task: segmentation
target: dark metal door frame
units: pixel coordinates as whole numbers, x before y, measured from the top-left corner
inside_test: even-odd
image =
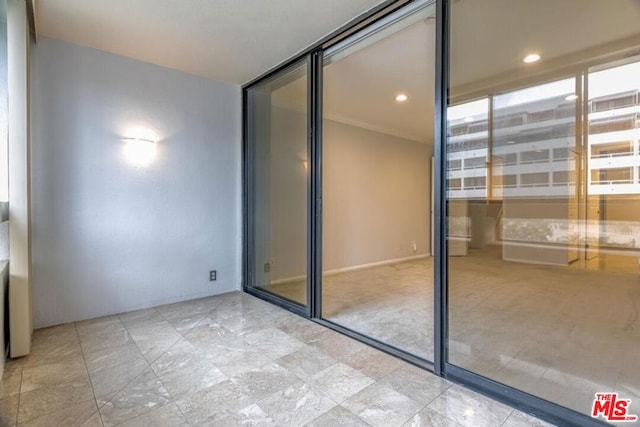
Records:
[[[303,52],[246,84],[242,86],[243,112],[243,186],[243,291],[266,300],[417,365],[433,370],[435,374],[447,378],[518,409],[559,425],[592,426],[601,426],[606,424],[582,414],[448,363],[448,288],[446,172],[447,168],[447,119],[446,114],[449,103],[449,52],[450,48],[449,29],[452,0],[436,0],[436,59],[435,104],[435,142],[434,146],[435,164],[434,207],[435,227],[434,292],[434,360],[432,365],[401,350],[321,318],[322,308],[322,88],[323,54],[325,50],[391,13],[414,1],[412,0],[387,0],[372,10],[353,20],[313,45]],[[308,239],[307,250],[307,306],[303,307],[265,291],[249,286],[253,279],[251,272],[253,233],[250,217],[252,213],[250,183],[253,178],[253,160],[249,140],[251,136],[248,120],[248,99],[247,92],[250,87],[276,74],[304,57],[308,58],[308,142],[309,170],[307,204],[308,209],[307,218]]]
[[[309,225],[308,248],[308,261],[310,268],[307,287],[309,317],[313,319],[320,318],[322,311],[322,172],[322,133],[323,129],[322,106],[323,95],[322,97],[323,50],[319,48],[310,54],[309,69],[309,129],[309,148],[311,171],[309,183],[309,208],[307,220]]]

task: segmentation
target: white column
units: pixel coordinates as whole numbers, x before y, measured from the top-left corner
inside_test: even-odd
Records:
[[[25,0],[7,0],[8,81],[8,91],[9,97],[8,110],[9,194],[9,251],[10,257],[9,286],[10,336],[10,357],[17,357],[29,354],[31,349],[31,337],[33,329],[32,314],[30,268],[30,188],[29,123],[28,60],[30,36],[27,15],[27,6]]]

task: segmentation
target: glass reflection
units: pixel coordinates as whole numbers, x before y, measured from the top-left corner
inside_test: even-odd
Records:
[[[632,1],[619,1],[615,10],[600,4],[573,1],[546,3],[519,1],[488,0],[454,4],[452,13],[451,102],[448,113],[449,125],[447,191],[449,210],[449,363],[589,415],[595,392],[619,392],[621,397],[640,402],[640,329],[637,324],[637,308],[640,304],[640,120],[640,58],[629,53],[638,50],[637,26],[624,27],[640,17],[640,7]],[[567,8],[593,25],[585,29],[576,22],[559,24],[552,17]],[[499,21],[531,29],[506,39],[490,23]],[[534,45],[544,54],[536,64],[524,64],[517,54]],[[472,35],[464,26],[473,15],[484,27],[473,35],[474,52],[467,47]],[[550,35],[573,34],[567,41]],[[525,23],[535,18],[535,29]],[[607,20],[598,19],[606,11]],[[468,66],[478,60],[477,68]]]
[[[433,121],[434,87],[424,82],[434,82],[435,68],[435,44],[434,5],[428,5],[345,46],[343,50],[327,53],[324,59],[323,84],[323,186],[322,195],[323,237],[322,317],[347,328],[426,360],[433,360],[433,259],[431,255],[430,194],[433,183],[430,170],[433,153]]]
[[[248,135],[254,176],[250,181],[253,191],[250,207],[253,214],[249,217],[253,224],[253,263],[249,285],[272,293],[302,305],[306,305],[307,299],[306,287],[307,269],[306,261],[307,229],[307,178],[308,174],[307,141],[307,62],[304,60],[274,77],[248,90]]]

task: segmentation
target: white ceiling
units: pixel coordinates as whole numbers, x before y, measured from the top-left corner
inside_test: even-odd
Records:
[[[532,75],[552,66],[562,65],[567,55],[635,36],[640,49],[640,0],[458,0],[453,2],[451,30],[452,39],[451,56],[451,84],[453,94],[459,94],[457,87],[477,88],[477,83],[495,76],[514,75],[518,78],[536,80]],[[377,41],[325,67],[324,94],[325,117],[428,143],[433,141],[433,117],[435,78],[435,26],[431,20],[418,22],[382,40]],[[274,94],[282,102],[299,105],[306,87],[297,81]],[[535,64],[525,65],[522,60],[530,51],[542,54],[542,60]],[[394,101],[395,94],[406,93],[410,100],[401,104]]]
[[[91,47],[205,77],[240,84],[248,81],[295,54],[363,12],[378,4],[380,0],[119,0],[36,0],[36,17],[39,34],[77,44]]]
[[[340,53],[337,59],[325,66],[323,84],[323,109],[325,118],[425,143],[433,143],[435,68],[435,20],[425,18],[434,14],[435,7],[427,7],[416,22],[408,26],[401,23],[388,31],[396,31],[383,38],[378,34],[347,49],[347,55]],[[306,96],[306,77],[301,77],[277,89],[273,94],[276,104],[300,110],[305,108]],[[408,94],[408,101],[400,103],[395,101],[395,96],[401,93]]]
[[[522,70],[526,73],[542,68],[553,59],[558,60],[571,54],[632,36],[640,34],[640,0],[458,0],[453,3],[451,15],[451,86],[467,84],[511,71]],[[542,60],[532,66],[523,64],[522,60],[530,51],[542,54]]]
[[[326,117],[393,134],[397,136],[428,143],[433,143],[435,72],[435,20],[420,21],[355,53],[327,66],[324,71],[324,106]],[[406,102],[398,102],[394,99],[400,92],[409,96]]]
[[[246,82],[311,44],[325,34],[381,1],[379,0],[39,0],[37,11],[39,33],[208,77],[238,83]],[[473,86],[477,82],[510,72],[522,79],[580,51],[634,36],[640,37],[640,0],[455,0],[453,4],[451,31],[451,86]],[[433,122],[435,51],[435,26],[432,21],[420,21],[384,39],[364,44],[360,50],[327,66],[325,70],[325,114],[329,117],[425,142],[433,140]],[[301,104],[306,86],[300,81],[280,90],[277,96],[282,103]],[[522,58],[531,51],[540,52],[543,60],[531,65],[522,64]],[[410,99],[401,105],[393,99],[398,92],[405,92]]]

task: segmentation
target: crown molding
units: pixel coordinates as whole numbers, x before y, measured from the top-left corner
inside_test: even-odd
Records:
[[[426,139],[417,135],[396,130],[385,127],[375,125],[366,122],[355,120],[345,116],[331,113],[323,115],[325,119],[355,127],[399,138],[410,141],[428,145],[433,145],[433,139]],[[281,100],[273,97],[272,102],[273,106],[294,111],[302,114],[306,114],[306,106]]]

